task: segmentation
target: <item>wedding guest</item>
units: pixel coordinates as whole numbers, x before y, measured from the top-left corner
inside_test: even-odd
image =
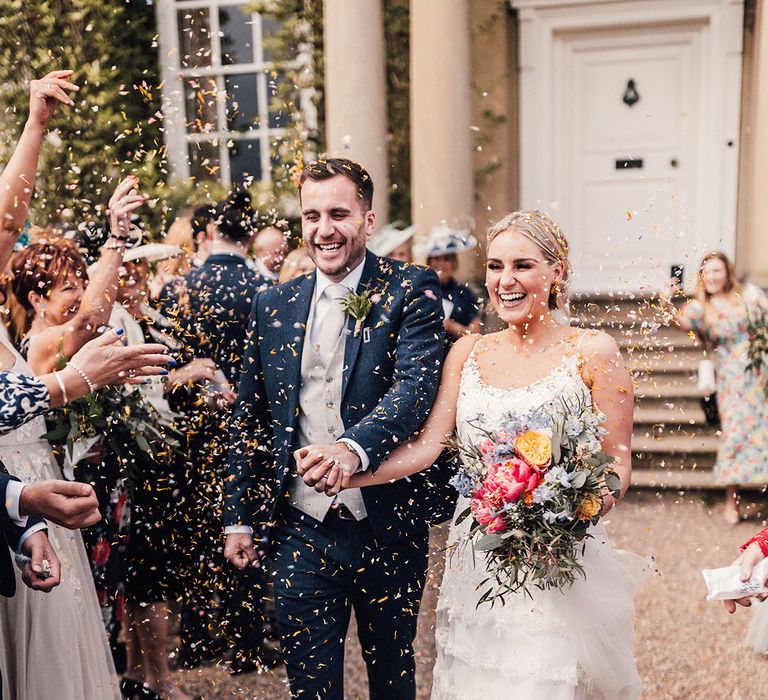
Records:
[[[84,262],[72,243],[65,241],[44,242],[29,246],[14,259],[12,289],[27,313],[27,333],[20,347],[35,375],[47,373],[67,362],[82,345],[97,334],[99,328],[107,325],[117,292],[118,275],[129,235],[131,213],[143,203],[145,197],[136,191],[137,179],[130,177],[119,183],[110,201],[110,236],[103,246],[98,268],[89,281]],[[82,533],[110,641],[115,652],[119,649],[118,637],[124,601],[125,551],[130,518],[128,489],[119,463],[104,452],[103,447],[95,447],[74,469],[75,479],[91,484],[97,493],[103,518],[98,524]]]
[[[315,268],[314,262],[307,252],[303,245],[288,253],[282,267],[280,272],[279,283],[284,283],[302,275],[310,274]]]
[[[192,491],[189,498],[195,505],[195,512],[190,521],[196,524],[196,536],[190,544],[195,554],[192,560],[210,562],[210,568],[198,569],[188,588],[192,593],[182,615],[182,658],[186,666],[195,666],[207,655],[211,655],[214,642],[207,626],[212,616],[211,601],[214,586],[224,600],[226,632],[231,641],[230,673],[246,673],[277,662],[277,654],[265,643],[263,628],[266,622],[263,604],[267,584],[264,571],[255,569],[245,571],[229,570],[225,575],[211,576],[211,568],[221,568],[219,489],[225,474],[225,447],[228,441],[229,405],[234,399],[239,380],[247,324],[254,297],[266,281],[248,265],[247,253],[253,241],[255,213],[246,190],[238,189],[217,206],[211,253],[202,266],[190,272],[186,281],[188,305],[179,309],[177,320],[193,358],[211,358],[223,375],[217,380],[224,401],[212,412],[197,411],[197,425],[189,433],[189,451],[194,463],[193,477],[186,479]],[[199,528],[201,522],[207,523],[209,527]]]
[[[99,608],[79,533],[61,533],[53,523],[47,532],[66,566],[66,576],[53,595],[44,601],[22,589],[19,595],[0,604],[1,627],[5,632],[2,649],[6,691],[13,697],[30,699],[55,697],[65,699],[118,697],[113,670],[100,619]],[[50,493],[47,507],[40,499],[46,484],[60,484],[61,474],[44,437],[45,427],[41,415],[52,407],[87,394],[93,386],[127,379],[127,373],[152,374],[144,365],[165,364],[156,345],[123,352],[110,345],[117,340],[117,334],[107,334],[89,342],[70,355],[68,366],[52,374],[46,371],[36,380],[5,334],[0,345],[0,369],[13,368],[13,374],[3,373],[0,409],[1,455],[16,473],[37,483],[24,487],[19,498],[20,516],[37,511],[66,527],[93,524],[94,517],[85,517],[79,523],[58,518],[54,506],[67,496],[67,487],[57,486],[58,494]],[[53,71],[40,80],[30,81],[30,110],[28,120],[11,159],[0,174],[0,220],[4,221],[0,238],[0,269],[5,268],[27,216],[43,135],[58,104],[73,104],[67,93],[78,88],[69,81],[73,71]],[[37,571],[26,566],[21,579],[28,583],[39,581],[40,552],[32,553]],[[122,201],[115,200],[115,222],[123,215]],[[59,582],[56,570],[45,586],[34,585],[42,590]],[[94,496],[90,486],[76,486],[89,500]],[[46,555],[55,570],[56,555],[52,551]],[[34,294],[46,295],[45,283]],[[29,673],[30,668],[45,669],[45,673]],[[8,591],[15,583],[3,580]],[[22,416],[24,425],[10,418]],[[29,509],[24,504],[29,498],[34,502]]]
[[[189,700],[190,696],[174,686],[168,661],[169,598],[178,598],[181,592],[178,582],[180,560],[175,528],[180,504],[177,496],[181,483],[178,461],[170,451],[159,461],[152,460],[146,453],[135,454],[136,467],[131,499],[130,535],[125,555],[127,567],[125,586],[126,606],[123,633],[126,643],[126,672],[121,683],[121,690],[126,697],[159,698],[166,700]],[[165,334],[170,323],[147,305],[149,263],[174,254],[179,250],[169,245],[147,244],[127,251],[121,275],[117,301],[110,318],[110,325],[124,331],[123,338],[127,345],[140,345],[153,339],[162,340],[174,351],[178,349],[172,339]],[[215,364],[208,358],[191,360],[188,364],[172,368],[165,381],[150,381],[139,389],[167,423],[174,419],[166,396],[174,386],[215,378]]]
[[[740,581],[747,581],[751,578],[754,567],[768,555],[768,528],[758,533],[740,547],[741,554],[731,565],[740,567]],[[727,611],[731,614],[735,612],[737,606],[750,607],[753,601],[761,602],[768,598],[768,594],[761,594],[757,596],[749,596],[739,599],[723,601]],[[768,585],[768,578],[764,584]],[[768,649],[763,649],[763,654]]]
[[[270,284],[277,284],[281,267],[289,249],[285,234],[278,228],[271,226],[259,231],[254,242],[255,262],[257,273]]]
[[[762,291],[751,285],[742,286],[736,279],[733,264],[724,253],[716,252],[705,256],[699,267],[695,298],[686,304],[675,318],[683,330],[693,331],[705,346],[712,349],[716,367],[717,400],[722,426],[722,440],[714,470],[715,482],[726,487],[724,517],[727,523],[735,525],[740,519],[738,489],[742,484],[768,484],[768,403],[765,399],[762,377],[747,369],[749,338],[748,320],[755,313],[768,311],[768,301]],[[667,303],[673,291],[669,289],[662,294],[662,302]]]
[[[478,241],[467,231],[457,230],[442,224],[432,229],[428,237],[417,244],[417,253],[426,257],[427,263],[437,274],[439,279],[444,313],[444,325],[448,342],[452,343],[465,335],[480,332],[480,301],[468,286],[457,281],[454,276],[458,266],[458,253],[475,249]]]
[[[387,257],[404,262],[413,263],[412,238],[417,229],[414,225],[401,230],[390,224],[383,227],[372,237],[368,245],[369,250],[381,257]]]
[[[190,270],[200,266],[208,256],[213,238],[213,219],[215,212],[212,205],[202,205],[177,217],[171,225],[164,240],[166,244],[180,247],[183,254],[158,262],[156,273],[150,282],[150,297],[162,305],[169,299],[173,300],[183,292],[183,280]]]

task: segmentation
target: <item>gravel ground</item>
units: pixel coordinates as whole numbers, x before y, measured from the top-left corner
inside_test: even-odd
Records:
[[[742,646],[752,612],[740,608],[734,616],[728,616],[721,603],[707,603],[700,569],[727,565],[734,559],[738,546],[762,526],[759,502],[751,504],[749,520],[733,528],[725,525],[720,518],[720,507],[701,495],[666,492],[662,494],[632,494],[610,517],[607,525],[616,546],[655,556],[660,573],[647,581],[637,598],[637,661],[645,685],[644,700],[686,699],[705,700],[761,700],[768,697],[768,660]],[[222,667],[210,666],[190,671],[179,671],[176,678],[189,692],[202,693],[207,700],[230,698],[256,700],[289,699],[283,670],[231,678]],[[421,611],[416,647],[419,700],[428,700],[435,652],[433,635],[434,611],[442,568],[441,546],[446,532],[433,531],[432,565]],[[367,699],[365,671],[352,629],[347,650],[346,700]]]

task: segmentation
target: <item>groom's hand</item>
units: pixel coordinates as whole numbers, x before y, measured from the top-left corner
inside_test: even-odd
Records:
[[[297,470],[306,485],[313,488],[320,493],[325,492],[328,496],[332,497],[348,487],[351,476],[360,468],[360,457],[341,443],[333,444],[317,444],[298,449],[293,453],[297,463]]]
[[[228,534],[225,539],[224,556],[229,561],[238,569],[245,569],[250,566],[260,567],[260,558],[255,549],[252,535],[239,533],[237,534]]]

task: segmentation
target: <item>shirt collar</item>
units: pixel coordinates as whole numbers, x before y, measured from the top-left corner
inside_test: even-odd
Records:
[[[276,281],[279,279],[279,273],[275,273],[268,269],[264,263],[259,257],[254,259],[257,271],[261,274],[261,276],[269,280]]]
[[[360,263],[353,269],[341,280],[337,283],[344,285],[352,291],[356,291],[358,285],[362,276],[365,259],[365,255]],[[320,299],[323,293],[328,287],[334,283],[317,268],[316,271],[316,281],[315,285],[316,299]]]

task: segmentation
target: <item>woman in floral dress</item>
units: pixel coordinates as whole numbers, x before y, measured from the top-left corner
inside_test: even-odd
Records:
[[[722,440],[714,472],[715,483],[726,486],[726,493],[724,517],[729,524],[739,523],[738,486],[768,483],[768,405],[764,392],[765,378],[747,369],[749,340],[748,326],[749,318],[768,310],[768,301],[762,291],[751,285],[741,286],[735,278],[732,263],[724,254],[718,252],[706,256],[700,266],[696,298],[684,306],[677,320],[683,329],[693,331],[714,354],[718,406],[722,425]]]

